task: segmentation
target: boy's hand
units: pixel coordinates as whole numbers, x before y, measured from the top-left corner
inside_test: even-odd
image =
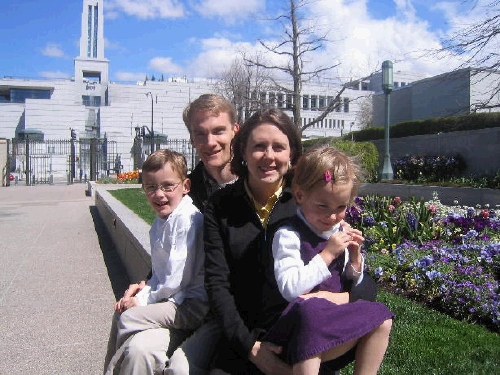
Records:
[[[118,301],[114,305],[114,310],[121,313],[129,308],[134,306],[139,305],[137,298],[134,297],[139,291],[143,289],[146,284],[144,280],[139,283],[134,284],[130,284],[127,290],[125,290],[123,297]]]

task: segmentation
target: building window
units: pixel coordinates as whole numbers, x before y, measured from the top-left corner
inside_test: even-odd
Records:
[[[309,110],[309,95],[303,95],[302,100],[302,105],[303,109],[307,110],[308,108]]]
[[[316,95],[311,95],[311,110],[316,110],[318,107],[318,105],[317,101],[318,99]]]
[[[98,6],[95,6],[94,9],[94,22],[93,29],[94,33],[93,48],[93,57],[96,58],[97,58],[97,54],[98,34]]]
[[[10,90],[10,102],[15,103],[25,103],[26,99],[50,99],[51,94],[50,90],[30,89],[16,89],[14,88]]]
[[[273,92],[269,92],[268,97],[268,103],[273,107],[277,106],[276,105],[276,94]]]
[[[87,107],[100,107],[101,103],[101,97],[99,96],[94,96],[82,95],[82,104],[86,106]]]
[[[279,108],[283,108],[284,104],[284,97],[283,93],[278,93],[277,96],[278,106]]]
[[[87,40],[87,57],[91,57],[92,36],[92,6],[89,5],[88,8],[88,21]]]
[[[267,97],[266,92],[260,92],[260,103],[261,105],[267,103],[266,98]]]
[[[335,101],[335,110],[336,112],[340,112],[341,111],[341,107],[340,98],[335,98],[334,103]]]
[[[343,101],[344,112],[349,112],[349,98],[344,98]]]
[[[319,99],[319,108],[320,110],[324,110],[326,106],[326,100],[325,96],[320,96]]]

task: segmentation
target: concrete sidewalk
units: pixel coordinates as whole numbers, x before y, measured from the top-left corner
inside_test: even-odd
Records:
[[[94,206],[94,198],[85,195],[86,184],[69,185],[31,186],[13,186],[0,189],[0,375],[27,374],[101,374],[112,314],[112,305],[117,295],[121,295],[128,284],[127,276]]]

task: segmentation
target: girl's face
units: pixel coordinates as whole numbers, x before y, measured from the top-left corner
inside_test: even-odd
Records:
[[[184,195],[188,193],[190,189],[190,180],[188,179],[182,180],[176,172],[172,168],[168,161],[160,170],[153,172],[143,172],[142,176],[143,182],[143,189],[145,192],[149,204],[159,217],[166,219],[178,205],[182,199]]]
[[[352,181],[346,184],[336,185],[329,182],[325,182],[318,185],[310,191],[306,192],[298,187],[294,189],[295,199],[306,219],[313,228],[319,232],[324,232],[330,229],[344,219],[348,205],[349,205],[353,186]]]
[[[248,179],[250,186],[257,188],[261,187],[270,190],[270,186],[275,191],[282,182],[284,176],[288,170],[291,157],[291,150],[288,138],[278,127],[270,123],[262,123],[252,130],[247,141],[245,152],[243,158],[247,162],[248,172]]]

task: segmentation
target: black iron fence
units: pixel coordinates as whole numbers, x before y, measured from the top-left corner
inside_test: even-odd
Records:
[[[197,154],[191,143],[188,139],[169,139],[155,139],[154,149],[156,150],[166,148],[183,154],[187,161],[188,169],[194,169],[195,166],[199,159]],[[147,138],[140,138],[136,137],[134,140],[133,155],[134,165],[134,169],[141,169],[142,164],[150,153],[151,147],[150,140]]]
[[[117,157],[115,141],[110,141],[105,138],[50,140],[30,140],[28,136],[25,140],[12,139],[9,149],[8,163],[10,167],[10,172],[14,177],[14,183],[25,181],[26,185],[47,184],[53,184],[56,178],[71,183],[78,181],[95,180],[101,177],[108,176],[112,170]]]

